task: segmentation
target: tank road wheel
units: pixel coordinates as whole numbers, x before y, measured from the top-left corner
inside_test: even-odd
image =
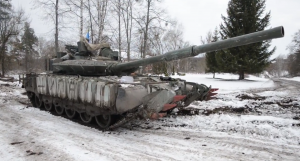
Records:
[[[95,116],[95,118],[96,122],[101,129],[105,129],[109,127],[112,123],[112,116],[110,115],[97,115],[99,116]]]
[[[44,107],[46,111],[52,111],[53,110],[53,106],[55,106],[50,102],[46,103],[44,103]]]
[[[67,116],[69,119],[73,119],[76,115],[77,114],[75,110],[71,109],[65,109],[65,112]]]
[[[88,115],[87,113],[83,112],[84,113],[80,113],[80,117],[83,122],[87,124],[91,122],[92,120],[92,116]]]
[[[55,108],[56,113],[60,116],[64,113],[64,108],[58,105],[56,105]]]
[[[37,95],[35,95],[35,101],[34,99],[36,107],[41,108],[43,104],[43,102],[39,96]]]

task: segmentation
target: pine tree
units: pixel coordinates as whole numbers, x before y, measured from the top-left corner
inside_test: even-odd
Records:
[[[30,29],[30,24],[27,22],[25,22],[24,28],[24,32],[21,39],[22,43],[22,49],[25,54],[25,68],[27,72],[28,70],[28,61],[29,63],[32,59],[33,54],[36,53],[35,48],[34,50],[34,45],[36,45],[38,41],[38,39],[35,34],[33,29],[31,27]]]
[[[206,65],[207,67],[206,72],[209,73],[213,73],[213,78],[215,78],[215,73],[218,72],[219,72],[218,66],[217,62],[216,57],[219,52],[220,51],[212,51],[214,52],[210,52],[206,53]],[[214,32],[214,34],[212,38],[212,42],[217,42],[219,39],[219,34],[217,28],[216,28]]]
[[[270,12],[264,14],[265,8],[265,0],[230,0],[227,11],[228,17],[221,15],[224,22],[220,26],[220,30],[221,38],[225,39],[264,30],[269,24],[270,16]],[[265,41],[263,42],[256,43],[249,45],[232,48],[223,51],[218,55],[217,61],[223,71],[224,72],[235,73],[239,73],[239,80],[244,79],[244,73],[259,73],[263,71],[270,63],[269,57],[275,52],[275,47],[269,51],[268,49],[270,46],[270,41]]]
[[[29,23],[27,22],[25,22],[24,28],[24,32],[22,36],[22,40],[23,46],[24,46],[30,50],[34,50],[34,44],[35,46],[38,40],[33,29],[34,28],[31,28]]]

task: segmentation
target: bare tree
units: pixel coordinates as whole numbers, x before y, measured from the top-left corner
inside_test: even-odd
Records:
[[[151,22],[150,19],[150,9],[153,3],[153,0],[146,0],[147,6],[146,4],[147,8],[147,11],[145,24],[144,35],[143,47],[142,51],[143,55],[143,58],[145,58],[147,49],[148,33],[149,26]]]
[[[164,36],[166,30],[161,28],[157,28],[159,27],[155,28],[152,28],[152,29],[149,35],[149,40],[151,47],[152,50],[150,51],[151,55],[156,56],[156,55],[160,55],[164,53],[166,48],[163,40]],[[160,63],[156,63],[152,64],[152,72],[154,72],[156,74],[162,74],[169,75],[168,69],[169,63],[170,62],[158,62]]]
[[[288,57],[288,63],[289,65],[288,70],[290,75],[293,76],[299,76],[300,74],[300,42],[300,30],[294,34],[292,42],[288,47],[290,50],[290,55]]]
[[[38,39],[38,43],[36,49],[37,47],[37,51],[40,57],[47,58],[54,58],[55,56],[55,43],[52,39],[48,40],[42,37],[39,37]],[[62,50],[64,47],[65,43],[61,41],[59,41],[59,50]]]
[[[142,51],[142,58],[145,58],[146,54],[147,50],[148,52],[148,47],[149,29],[153,27],[160,27],[163,22],[166,24],[169,22],[164,19],[165,12],[159,8],[156,4],[157,3],[162,2],[159,0],[146,0],[140,2],[145,2],[145,6],[144,6],[146,10],[144,12],[142,11],[138,12],[134,19],[136,21],[140,28],[139,27],[139,31],[141,31],[143,35],[143,43],[141,53]]]
[[[153,54],[153,55],[157,55],[164,54],[165,52],[177,50],[185,47],[189,46],[189,43],[184,41],[183,38],[183,29],[182,25],[178,24],[177,24],[176,20],[171,22],[168,28],[167,27],[163,28],[159,27],[152,27],[149,31],[149,41],[151,46],[151,50]],[[188,63],[188,61],[180,60],[176,60],[171,62],[166,62],[165,64],[161,63],[155,65],[155,68],[162,68],[167,67],[167,73],[175,73],[175,69],[178,73],[180,66],[186,65],[183,63]],[[158,67],[161,66],[163,67]]]
[[[69,7],[69,10],[70,18],[79,18],[79,37],[82,36],[83,36],[84,24],[84,9],[86,9],[91,13],[90,9],[89,0],[87,4],[83,2],[85,1],[83,0],[74,0],[72,1],[65,1],[65,5]],[[77,23],[76,21],[75,23]]]
[[[186,43],[183,39],[183,26],[179,24],[175,23],[174,23],[173,27],[167,31],[165,35],[164,36],[163,41],[164,41],[166,45],[167,51],[176,50],[177,50],[184,47],[186,44]]]
[[[208,31],[206,34],[205,38],[201,36],[200,37],[200,43],[203,44],[207,44],[212,42],[213,40],[213,35],[212,31]],[[201,71],[202,71],[204,67],[204,71],[207,67],[206,65],[206,61],[205,61],[201,63],[201,67],[200,65],[198,70]],[[201,54],[204,58],[206,54],[206,53],[202,54]],[[213,79],[215,76],[215,72],[213,75]]]
[[[62,26],[63,28],[63,19],[65,15],[66,14],[70,12],[71,10],[70,8],[64,5],[62,0],[35,0],[35,3],[37,7],[42,7],[45,15],[45,18],[49,19],[54,23],[55,27],[54,32],[55,30],[54,38],[55,36],[55,52],[57,53],[59,50],[59,30]]]
[[[130,57],[131,45],[132,38],[133,20],[133,5],[134,1],[132,0],[128,0],[121,6],[123,6],[121,12],[121,16],[123,20],[125,31],[126,36],[127,52],[127,60],[130,61]]]
[[[155,28],[161,27],[162,28],[164,24],[168,25],[168,21],[165,18],[165,13],[157,4],[161,2],[161,0],[149,0],[141,1],[137,0],[138,3],[139,1],[139,8],[140,8],[135,14],[134,19],[135,21],[138,25],[137,31],[141,34],[140,37],[142,40],[141,39],[139,47],[140,45],[141,58],[145,58],[147,54],[151,53],[150,46],[151,42],[149,42],[149,38],[151,30]],[[145,67],[143,67],[143,72],[145,72]],[[155,36],[152,37],[155,38]]]
[[[9,14],[5,15],[1,15],[0,26],[0,59],[2,71],[2,74],[4,77],[6,69],[5,71],[6,66],[5,63],[6,62],[5,60],[8,55],[7,50],[8,52],[8,50],[7,46],[9,41],[13,39],[12,38],[17,36],[22,28],[22,23],[24,20],[24,12],[25,11],[21,10],[14,12],[14,11],[9,9]]]
[[[300,30],[294,34],[293,37],[292,42],[288,45],[287,49],[289,49],[291,55],[292,54],[296,52],[296,51],[300,49]]]
[[[96,24],[98,29],[97,42],[100,43],[102,42],[103,34],[105,27],[106,20],[108,7],[108,0],[96,0],[97,17],[97,21],[95,21]]]
[[[66,5],[70,7],[70,11],[71,15],[76,17],[80,19],[79,25],[80,27],[79,32],[81,36],[83,33],[83,28],[85,27],[89,28],[91,33],[90,35],[90,39],[92,43],[97,42],[95,43],[100,43],[102,42],[104,30],[107,22],[107,20],[108,0],[86,0],[88,1],[80,0],[76,0],[72,1],[66,1]],[[90,25],[85,26],[84,23],[88,24]]]
[[[88,4],[87,7],[89,15],[89,18],[91,31],[90,40],[92,44],[94,41],[93,36],[94,34],[93,29],[93,25],[92,16],[91,7],[90,0],[88,0]]]
[[[47,40],[43,37],[38,37],[37,51],[39,55],[39,56],[44,57],[48,57],[48,55],[46,55],[46,51],[44,50],[47,45]]]
[[[164,40],[165,38],[166,32],[167,30],[162,28],[154,27],[151,31],[148,38],[150,43],[149,45],[153,46],[152,47],[151,53],[154,55],[160,55],[162,54],[166,51],[170,51],[166,40]]]
[[[211,43],[213,39],[213,35],[211,31],[208,31],[205,38],[204,39],[201,35],[200,38],[201,45],[202,44],[206,44]]]
[[[287,60],[284,55],[279,55],[269,66],[266,70],[271,75],[275,77],[280,77],[285,76],[288,70],[288,65]]]
[[[172,27],[165,35],[163,39],[165,45],[164,45],[167,50],[168,51],[177,50],[189,46],[189,43],[183,40],[183,27],[181,24],[177,24],[177,22],[175,22],[172,26]],[[185,59],[181,60],[176,60],[171,62],[172,69],[173,75],[176,69],[177,73],[182,65],[183,66],[187,69],[192,69],[190,68],[189,68],[191,64],[191,61],[185,61],[189,59]],[[186,73],[186,70],[185,71]]]
[[[80,36],[84,35],[83,34],[83,0],[80,0]]]

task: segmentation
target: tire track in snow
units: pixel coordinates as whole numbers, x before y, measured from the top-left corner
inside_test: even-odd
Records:
[[[88,153],[87,156],[93,155],[95,157],[101,155],[112,160],[118,159],[125,160],[140,159],[155,160],[158,158],[162,158],[166,160],[183,160],[187,158],[192,159],[197,159],[198,157],[207,158],[225,158],[230,160],[256,158],[259,156],[259,159],[284,158],[287,160],[292,160],[300,157],[288,149],[276,147],[276,144],[268,141],[257,140],[240,138],[228,135],[224,133],[208,131],[192,131],[188,129],[180,128],[175,129],[147,130],[136,128],[132,131],[122,128],[114,132],[116,134],[107,134],[110,132],[104,132],[72,122],[64,118],[55,116],[40,110],[32,108],[21,110],[12,108],[11,110],[6,109],[0,113],[14,113],[14,118],[23,117],[18,121],[12,119],[10,124],[18,124],[24,128],[29,129],[36,132],[30,134],[30,139],[35,141],[45,147],[49,148],[48,152],[62,153],[56,157],[64,156],[67,159],[80,160],[82,156],[73,158],[73,153],[66,148],[64,150],[63,145],[73,146],[77,147],[77,151],[83,151]],[[21,135],[18,131],[17,136],[27,138],[29,134]],[[173,157],[174,152],[183,156],[180,158]],[[190,137],[192,139],[185,140],[186,137]],[[296,151],[300,149],[294,147]],[[46,139],[43,135],[47,135]],[[26,133],[26,130],[21,133]],[[213,137],[209,135],[214,134]],[[67,130],[61,130],[65,128]],[[275,154],[281,154],[278,156]]]
[[[64,153],[57,151],[48,146],[43,141],[35,139],[37,138],[35,137],[41,134],[37,131],[34,131],[34,129],[30,127],[30,122],[28,117],[22,115],[22,113],[18,113],[20,110],[16,112],[9,107],[0,107],[0,118],[2,118],[0,122],[0,128],[2,131],[2,135],[5,139],[2,140],[6,141],[2,143],[2,146],[10,150],[7,152],[12,154],[10,155],[3,155],[7,157],[2,159],[7,160],[47,160],[55,160],[59,159],[68,160],[72,160],[72,158],[66,158]],[[31,152],[38,153],[43,152],[39,155],[29,155],[34,153]],[[9,145],[15,142],[23,142],[15,145]],[[18,106],[13,101],[11,106]]]
[[[12,141],[17,141],[28,140],[23,144],[12,146],[8,145],[13,154],[15,160],[22,159],[35,160],[132,160],[199,160],[203,159],[208,160],[248,160],[252,158],[254,160],[271,160],[275,159],[280,160],[297,160],[300,156],[297,152],[300,150],[299,146],[275,143],[270,139],[258,138],[249,138],[242,134],[234,135],[223,132],[219,132],[212,130],[201,130],[188,127],[180,128],[165,128],[154,130],[150,129],[146,130],[139,127],[133,129],[121,128],[111,132],[102,132],[98,130],[75,123],[62,117],[54,116],[44,111],[34,108],[26,108],[21,111],[22,107],[11,97],[7,100],[11,103],[9,107],[7,103],[0,103],[0,130],[5,129],[3,136],[12,140],[5,140],[6,145]],[[33,151],[44,151],[42,155],[25,156],[25,152],[29,147]],[[150,124],[159,125],[158,121]],[[35,145],[30,143],[35,141]],[[5,154],[0,152],[0,156]]]

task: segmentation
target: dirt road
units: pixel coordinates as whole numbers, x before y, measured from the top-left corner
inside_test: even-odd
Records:
[[[0,154],[1,160],[96,160],[298,160],[300,157],[300,133],[299,120],[281,116],[276,114],[260,115],[253,113],[221,113],[208,115],[178,116],[174,115],[157,121],[150,122],[138,120],[114,131],[110,131],[102,132],[92,127],[84,126],[68,119],[54,115],[45,111],[31,107],[26,106],[27,100],[26,96],[22,94],[23,90],[20,87],[11,85],[7,86],[1,85],[0,106],[0,128],[1,132],[0,139]],[[219,95],[220,99],[226,99],[225,95]],[[236,97],[236,92],[231,96]]]

